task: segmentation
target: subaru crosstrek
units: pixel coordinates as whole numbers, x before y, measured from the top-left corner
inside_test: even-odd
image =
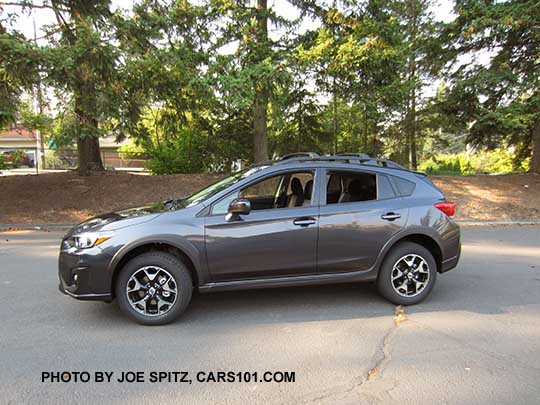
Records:
[[[189,197],[98,216],[75,226],[62,240],[59,258],[60,290],[72,297],[83,300],[117,301],[123,313],[141,324],[154,325],[169,323],[183,313],[191,300],[193,289],[204,292],[349,282],[375,282],[380,293],[393,304],[408,305],[419,303],[429,295],[435,284],[437,275],[456,267],[460,256],[460,229],[451,218],[457,205],[447,201],[426,175],[404,169],[394,162],[361,154],[322,156],[312,153],[298,153],[273,161],[263,162],[228,177]]]

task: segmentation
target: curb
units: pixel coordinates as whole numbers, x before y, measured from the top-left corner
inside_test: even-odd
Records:
[[[461,226],[472,226],[470,227],[477,226],[540,226],[540,221],[484,221],[462,220],[458,220],[457,223]]]
[[[55,231],[67,231],[72,228],[76,224],[10,224],[0,223],[0,232],[13,231],[42,231],[46,232]]]

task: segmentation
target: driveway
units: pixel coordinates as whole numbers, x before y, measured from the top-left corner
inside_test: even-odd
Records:
[[[372,285],[339,285],[196,295],[189,310],[177,323],[162,327],[142,327],[125,320],[115,304],[79,302],[62,295],[57,290],[56,257],[60,234],[28,231],[0,233],[0,398],[2,403],[134,402],[141,403],[329,403],[389,402],[410,403],[540,403],[540,227],[481,227],[463,228],[463,259],[457,269],[440,276],[431,297],[425,302],[401,312],[378,296]],[[41,382],[42,372],[72,371],[143,371],[147,377],[151,371],[188,371],[194,380],[197,372],[226,371],[242,372],[295,371],[295,382],[285,383],[167,383],[119,383],[63,383]]]

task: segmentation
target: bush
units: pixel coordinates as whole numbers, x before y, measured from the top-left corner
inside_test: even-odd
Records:
[[[9,169],[18,168],[22,166],[26,166],[31,167],[31,162],[29,158],[23,150],[16,150],[14,151],[5,152],[2,156],[3,165],[5,166],[4,169]]]
[[[4,157],[0,155],[0,170],[4,170],[8,168],[7,163],[6,165],[5,159]]]
[[[132,142],[130,142],[121,146],[118,150],[119,155],[123,160],[132,159],[144,159],[148,156],[144,148]]]
[[[63,168],[64,166],[62,160],[57,152],[52,150],[47,150],[45,154],[45,167],[49,169],[56,169]]]
[[[497,149],[486,151],[480,151],[472,154],[468,160],[465,152],[453,155],[449,154],[443,154],[432,157],[422,162],[419,166],[419,170],[432,174],[441,175],[458,175],[481,174],[498,174],[514,172],[516,167],[515,156],[505,148],[497,148]],[[522,171],[526,170],[526,162],[522,162],[516,166]]]
[[[174,139],[148,150],[149,159],[145,162],[145,167],[154,174],[158,175],[180,173],[196,173],[204,171],[205,167],[205,159],[206,137],[194,133],[188,130],[184,130],[178,137]]]

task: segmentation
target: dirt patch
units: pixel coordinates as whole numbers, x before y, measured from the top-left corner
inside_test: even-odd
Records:
[[[511,175],[452,177],[434,177],[433,181],[445,194],[448,200],[456,201],[458,205],[456,218],[461,220],[494,221],[540,221],[540,176],[533,174],[513,174]]]
[[[86,177],[79,177],[74,172],[45,174],[37,176],[14,176],[0,177],[0,223],[21,224],[75,223],[97,214],[189,195],[216,180],[222,176],[205,174],[156,176],[145,176],[122,173],[107,173]],[[540,220],[540,175],[522,174],[520,175],[452,177],[437,177],[433,178],[436,185],[442,189],[448,199],[458,202],[457,220],[488,220],[507,221],[514,220]]]
[[[62,223],[75,223],[97,214],[157,202],[189,195],[219,178],[219,176],[202,174],[186,175],[154,176],[133,175],[124,173],[107,173],[85,177],[81,177],[72,172],[46,174],[35,176],[9,176],[0,178],[0,223],[31,224]]]

